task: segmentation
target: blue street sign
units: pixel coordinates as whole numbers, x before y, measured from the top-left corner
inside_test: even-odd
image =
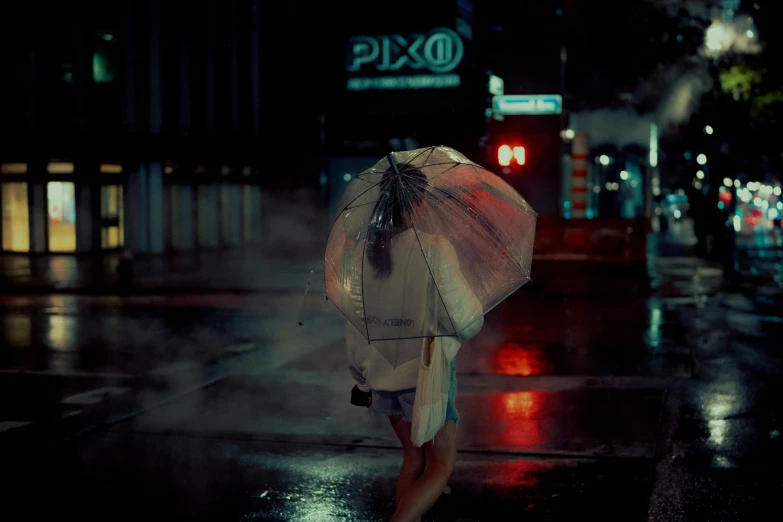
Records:
[[[562,110],[562,96],[554,94],[547,95],[502,95],[493,97],[493,110],[496,114],[505,115],[552,115],[561,114]]]

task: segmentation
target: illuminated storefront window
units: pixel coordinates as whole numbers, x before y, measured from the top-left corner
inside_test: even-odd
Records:
[[[54,252],[74,252],[76,248],[75,188],[73,182],[49,182],[47,186],[47,193],[49,224],[49,251]]]
[[[26,183],[20,182],[18,183],[3,183],[2,188],[2,250],[16,252],[30,252],[28,196]]]

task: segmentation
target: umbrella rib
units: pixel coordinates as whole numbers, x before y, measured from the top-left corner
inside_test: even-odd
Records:
[[[435,166],[444,165],[459,164],[463,164],[457,161],[448,161],[446,162],[442,162],[429,164],[423,165],[419,168],[427,168]]]
[[[436,147],[433,147],[430,152],[426,159],[424,160],[423,164],[427,164],[427,163],[434,152],[435,148]]]
[[[510,202],[506,201],[513,204],[528,214],[535,215],[537,218],[538,214],[534,210],[527,205],[526,201],[522,198],[524,206],[520,206],[520,204],[513,200]],[[470,164],[478,174],[478,169],[482,169],[481,170],[496,177],[498,177],[496,174],[483,167],[479,165],[474,164]],[[494,191],[496,189],[490,185]],[[526,205],[529,208],[525,208]],[[484,183],[488,185],[485,181]]]
[[[380,184],[379,182],[372,185],[353,199],[342,209],[338,212],[329,230],[326,241],[326,246],[324,249],[325,251],[327,246],[328,248],[329,239],[336,223],[342,214],[349,206],[363,195],[374,187]],[[324,269],[324,282],[326,286],[326,266]]]
[[[443,334],[439,335],[427,335],[423,336],[405,337],[382,338],[378,339],[374,339],[374,341],[382,341],[401,340],[422,339],[426,338],[439,337],[437,338],[444,337],[455,337],[459,338],[458,334]]]
[[[370,190],[376,186],[380,184],[380,181],[372,185],[353,199],[343,208],[338,212],[329,230],[329,234],[327,236],[327,244],[328,242],[328,237],[330,236],[333,229],[337,221],[344,211],[347,210],[350,205]]]
[[[413,213],[411,208],[409,211],[409,216],[411,220],[411,224],[413,229],[423,257],[431,276],[431,279],[445,310],[454,331],[456,334],[457,330],[456,327],[445,303],[442,296],[429,263],[427,259],[416,228],[415,222],[413,219]]]
[[[415,156],[409,159],[405,164],[406,166],[408,165],[414,160],[423,154],[428,148],[423,148],[422,151]],[[437,147],[433,146],[429,148],[431,152]]]
[[[524,272],[521,262],[516,258],[504,240],[499,235],[495,229],[490,225],[482,215],[471,208],[469,204],[458,197],[428,183],[427,183],[431,188],[446,195],[461,204],[481,220],[484,224],[504,246],[511,257],[520,268]]]
[[[366,317],[366,305],[364,295],[364,270],[367,242],[368,244],[367,237],[365,237],[364,242],[363,253],[362,257],[361,278],[361,288],[363,312],[363,320],[365,324],[366,333],[367,335],[368,345],[371,344],[370,340],[368,323]]]
[[[367,203],[355,205],[356,206],[350,206],[345,208],[344,210],[350,210],[358,208],[364,206],[372,204],[377,203],[377,199],[376,201],[372,201]]]
[[[460,165],[462,165],[462,163],[455,162],[451,167],[450,167],[439,174],[438,174],[432,178],[428,179],[427,182],[429,185],[429,182],[434,180],[438,178],[447,172],[455,168]]]
[[[432,178],[434,179],[455,167],[462,164],[460,162],[447,162],[424,165],[421,167],[406,167],[401,169],[400,173],[402,176],[407,178],[412,176],[416,172],[426,168],[443,165],[452,165],[452,167],[443,171]]]

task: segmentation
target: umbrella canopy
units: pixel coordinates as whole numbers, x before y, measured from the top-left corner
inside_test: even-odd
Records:
[[[423,339],[439,336],[467,337],[478,319],[529,280],[536,218],[537,214],[514,189],[496,175],[474,163],[452,148],[440,146],[392,153],[355,178],[347,185],[327,241],[324,270],[327,296],[366,339],[395,367],[419,356]]]

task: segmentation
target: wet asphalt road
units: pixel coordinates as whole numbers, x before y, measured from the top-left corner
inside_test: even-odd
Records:
[[[352,384],[343,359],[341,320],[327,302],[312,301],[303,328],[295,327],[301,294],[271,293],[112,297],[21,295],[0,297],[0,452],[12,484],[4,489],[4,520],[39,520],[73,515],[82,520],[192,520],[369,521],[390,519],[400,451],[387,422],[347,403]],[[663,258],[653,262],[652,296],[643,297],[616,271],[614,294],[550,293],[532,285],[493,310],[482,333],[464,346],[458,357],[460,423],[457,467],[445,494],[423,520],[571,520],[585,517],[619,521],[758,520],[781,494],[781,430],[783,295],[774,287],[720,290],[720,271],[689,258]],[[569,271],[573,284],[596,273]]]

